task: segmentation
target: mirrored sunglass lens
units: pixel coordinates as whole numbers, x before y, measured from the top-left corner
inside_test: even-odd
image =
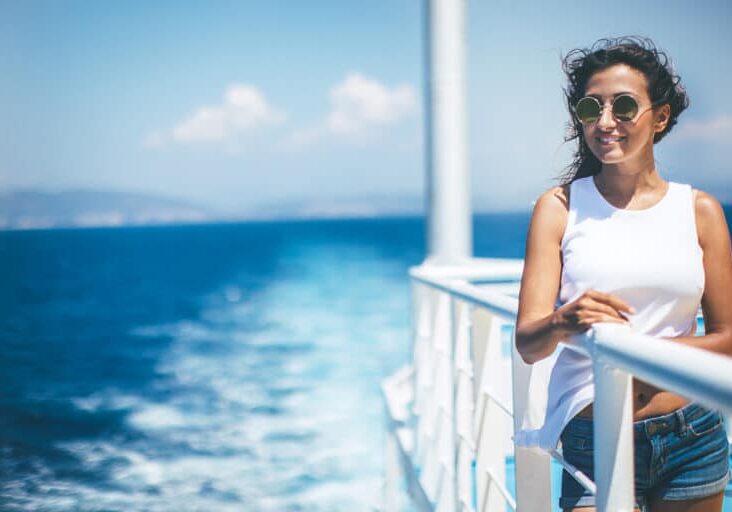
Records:
[[[630,121],[635,118],[635,117],[638,112],[638,103],[630,96],[624,95],[616,98],[612,106],[613,115],[618,119],[622,121]]]
[[[594,98],[586,97],[577,102],[575,109],[578,119],[583,123],[594,123],[599,117],[601,108],[599,103]]]

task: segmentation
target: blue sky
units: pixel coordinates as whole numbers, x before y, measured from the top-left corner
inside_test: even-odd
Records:
[[[252,211],[259,206],[301,200],[326,201],[376,196],[417,197],[423,193],[422,72],[423,62],[422,3],[414,0],[231,2],[0,1],[0,189],[33,188],[53,190],[84,187],[148,192],[187,199],[228,212]],[[513,2],[492,0],[468,4],[470,156],[474,205],[477,210],[524,210],[567,164],[570,149],[561,143],[567,116],[562,103],[560,55],[606,35],[647,34],[671,55],[693,102],[671,135],[657,147],[658,166],[665,178],[692,183],[732,202],[732,106],[728,94],[732,73],[732,1],[619,1],[603,5],[577,1]]]

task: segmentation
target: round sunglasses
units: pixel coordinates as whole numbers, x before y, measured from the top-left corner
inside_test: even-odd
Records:
[[[636,118],[639,111],[639,104],[633,97],[627,94],[621,94],[613,99],[611,104],[612,114],[615,120],[619,122],[629,122]],[[574,108],[575,114],[581,123],[586,124],[593,124],[600,118],[605,107],[598,99],[590,96],[586,96],[578,101]]]

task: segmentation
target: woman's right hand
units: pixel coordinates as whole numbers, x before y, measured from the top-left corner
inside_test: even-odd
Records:
[[[634,314],[636,310],[615,295],[594,290],[588,290],[575,300],[560,307],[554,313],[552,323],[558,328],[572,334],[584,332],[596,323],[605,322],[628,324],[627,314]]]

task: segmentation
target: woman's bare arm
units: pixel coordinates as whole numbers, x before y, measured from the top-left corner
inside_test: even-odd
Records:
[[[675,341],[726,355],[732,356],[732,252],[729,231],[723,211],[718,201],[706,193],[697,190],[695,201],[696,225],[700,245],[703,251],[703,262],[705,277],[705,288],[701,303],[705,325],[705,336],[676,337]]]
[[[516,325],[516,347],[524,361],[530,364],[549,356],[555,349],[558,343],[572,333],[584,332],[595,322],[609,322],[628,323],[622,313],[632,311],[628,305],[613,295],[589,290],[576,300],[555,310],[555,305],[559,289],[562,268],[561,253],[561,243],[568,217],[568,188],[557,187],[546,192],[537,200],[532,217],[527,238],[525,259],[519,298],[519,308]]]
[[[561,239],[567,222],[568,202],[564,189],[557,187],[544,193],[535,204],[527,237],[525,257],[519,297],[519,307],[516,325],[516,348],[527,363],[532,363],[550,355],[564,334],[555,321],[553,314],[560,283],[561,267]]]

